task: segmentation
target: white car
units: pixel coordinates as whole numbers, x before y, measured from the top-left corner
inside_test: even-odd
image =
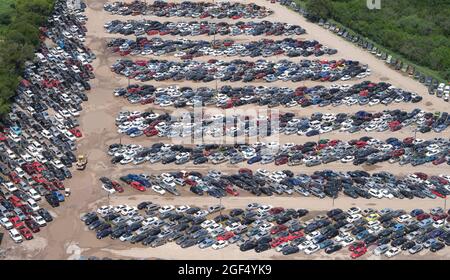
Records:
[[[97,209],[97,213],[101,215],[102,216],[104,216],[108,214],[112,208],[112,207],[108,205],[109,206],[101,206],[101,207]]]
[[[214,223],[212,224],[208,227],[205,229],[210,233],[211,233],[222,227],[220,224]]]
[[[190,206],[186,205],[183,205],[179,206],[174,210],[178,213],[183,213],[187,211],[189,208],[190,210]]]
[[[313,244],[311,245],[304,250],[305,254],[309,255],[314,253],[318,251],[319,249],[320,251],[320,246],[316,244]]]
[[[41,208],[39,206],[34,199],[30,198],[26,201],[27,203],[33,211],[37,211]]]
[[[345,233],[340,233],[339,235],[334,238],[334,240],[338,243],[339,243],[345,240],[345,238],[349,237],[350,235],[349,233],[343,232]]]
[[[412,217],[410,215],[406,214],[399,216],[397,219],[398,222],[401,223],[405,223],[409,221],[409,219],[410,221]]]
[[[444,226],[446,222],[445,223],[445,219],[440,219],[442,220],[438,220],[433,223],[433,227],[436,228],[440,228]]]
[[[268,211],[273,207],[270,205],[262,205],[258,207],[258,212],[263,213]]]
[[[32,215],[31,218],[41,227],[42,227],[46,226],[46,222],[40,215],[34,214],[36,215]]]
[[[9,234],[11,238],[12,238],[15,243],[20,243],[24,240],[23,239],[19,232],[15,229],[11,229],[10,231],[9,229]]]
[[[350,216],[345,220],[349,223],[352,223],[362,218],[362,215],[360,214],[354,214]]]
[[[32,199],[35,199],[33,200],[37,201],[41,200],[41,195],[34,189],[29,189],[28,192]]]
[[[282,243],[275,248],[276,252],[281,252],[283,249],[284,248],[288,246],[289,246],[289,242],[286,242]]]
[[[16,186],[11,182],[5,182],[7,183],[3,183],[3,186],[10,192],[14,192],[18,190]]]
[[[303,242],[298,245],[299,250],[304,250],[314,244],[311,241],[307,240]]]
[[[114,188],[110,187],[106,186],[108,185],[102,184],[102,189],[103,189],[110,194],[114,194],[116,192]]]
[[[359,214],[361,211],[362,210],[358,207],[352,207],[346,212],[351,215],[355,214]]]
[[[205,220],[205,221],[201,223],[201,227],[203,228],[207,228],[211,226],[212,224],[216,224],[215,223],[213,220]]]
[[[341,241],[340,244],[344,247],[345,247],[353,243],[356,240],[352,237],[350,236],[345,238],[343,238],[345,239]]]
[[[153,217],[149,217],[143,220],[142,222],[143,226],[147,226],[152,225],[159,220],[159,218],[155,216]]]
[[[5,217],[1,217],[3,218],[0,218],[0,224],[7,230],[8,230],[13,228],[13,224]]]
[[[217,241],[214,245],[213,243],[212,248],[216,250],[224,248],[228,246],[229,245],[228,241],[223,240],[219,240],[221,241]]]
[[[233,231],[239,228],[242,225],[239,223],[235,222],[225,228],[226,231]]]
[[[152,185],[151,189],[157,193],[161,195],[163,195],[167,192],[164,189],[157,185]]]
[[[321,235],[319,231],[314,231],[310,233],[305,236],[307,240],[312,240],[318,236]]]
[[[158,210],[161,214],[164,213],[174,210],[176,208],[172,205],[167,205],[163,206]]]
[[[381,192],[377,189],[370,188],[369,191],[368,191],[370,195],[374,197],[379,199],[383,198],[383,193]]]
[[[385,256],[389,257],[390,258],[395,256],[401,252],[401,249],[397,247],[393,247],[389,249],[385,254]]]

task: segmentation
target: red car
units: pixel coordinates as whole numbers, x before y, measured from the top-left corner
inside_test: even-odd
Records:
[[[447,197],[443,194],[435,190],[431,190],[432,193],[441,198],[445,198]]]
[[[21,200],[17,197],[14,195],[12,195],[8,200],[15,206],[13,207],[18,207],[22,206]]]
[[[9,220],[13,225],[14,228],[19,229],[25,227],[25,225],[23,221],[21,221],[19,217],[15,216],[11,217],[10,216]]]
[[[40,184],[45,182],[47,180],[40,174],[36,174],[32,176],[32,178],[36,183]]]
[[[153,127],[152,129],[148,129],[144,130],[144,134],[148,137],[154,136],[158,134],[158,130],[154,129]]]
[[[21,180],[15,172],[11,172],[9,175],[10,180],[15,184],[18,184]]]
[[[26,163],[21,166],[24,171],[28,174],[31,175],[33,172],[34,174],[34,169],[32,165],[33,164],[27,163]]]
[[[432,216],[432,217],[434,221],[445,219],[449,216],[448,215],[444,213],[440,214],[439,214]]]
[[[244,174],[253,175],[253,174],[252,170],[251,170],[247,168],[240,168],[238,172],[241,174]]]
[[[419,178],[423,180],[427,180],[428,179],[428,175],[424,173],[420,172],[415,172],[414,174],[419,177]]]
[[[365,243],[360,241],[361,242],[355,242],[350,245],[349,250],[352,252],[358,249],[358,248],[362,248],[364,247],[365,249]]]
[[[185,179],[184,182],[186,184],[190,186],[196,186],[197,184],[197,182],[193,180],[188,178],[189,179]]]
[[[39,162],[33,162],[32,165],[33,169],[37,172],[40,173],[45,170],[47,169]]]
[[[112,182],[112,186],[116,191],[120,193],[124,192],[124,190],[122,186],[116,181],[112,181],[111,184]]]
[[[354,259],[358,258],[363,255],[367,252],[367,248],[365,247],[358,247],[360,248],[356,248],[351,254],[351,258]]]
[[[275,159],[275,165],[282,165],[287,163],[288,161],[288,157],[286,156],[282,156],[284,157],[279,157]]]
[[[227,193],[233,196],[238,196],[239,194],[233,187],[229,186],[228,185],[225,189]]]
[[[223,234],[218,236],[217,239],[218,241],[223,240],[225,241],[231,238],[235,235],[233,232],[229,231],[227,232],[226,232]]]
[[[273,227],[272,228],[270,232],[272,234],[276,234],[280,232],[284,231],[288,229],[288,227],[284,225],[277,225]]]
[[[431,217],[429,214],[425,213],[421,214],[420,214],[416,216],[416,218],[418,221],[422,221],[423,220]]]
[[[274,207],[270,209],[269,212],[269,213],[273,215],[278,214],[284,211],[284,208],[282,207]]]
[[[0,141],[5,141],[7,139],[6,136],[2,133],[0,133]]]
[[[82,137],[82,135],[81,131],[77,128],[73,128],[69,130],[74,136],[78,138]]]
[[[64,190],[65,188],[64,184],[60,181],[59,180],[55,180],[52,182],[53,186],[54,186],[58,189],[60,190]]]
[[[432,161],[433,166],[434,165],[439,165],[445,162],[446,162],[446,158],[444,157],[442,157],[440,158]]]
[[[24,227],[19,229],[20,234],[27,240],[29,240],[33,239],[33,237],[32,233],[28,228]]]
[[[141,183],[134,181],[130,183],[130,186],[135,189],[142,192],[146,191],[146,189]]]

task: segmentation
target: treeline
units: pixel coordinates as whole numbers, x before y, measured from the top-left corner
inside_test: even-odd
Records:
[[[27,60],[33,59],[35,51],[40,41],[39,37],[40,33],[39,28],[44,25],[53,8],[54,0],[12,0],[9,8],[0,12],[0,47],[0,115],[3,115],[9,111],[11,99],[14,96],[16,88],[21,79],[21,76],[24,70],[24,65]]]
[[[381,9],[368,10],[365,0],[297,0],[297,2],[302,3],[313,20],[324,19],[332,19],[369,38],[375,42],[403,56],[414,63],[436,71],[443,79],[450,80],[450,0],[401,0],[389,1],[381,0]]]

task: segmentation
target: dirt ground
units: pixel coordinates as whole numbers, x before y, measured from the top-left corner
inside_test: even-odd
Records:
[[[183,196],[175,197],[170,195],[160,196],[149,191],[144,194],[139,194],[133,190],[127,189],[123,194],[107,196],[106,192],[101,189],[98,178],[104,176],[116,178],[128,172],[160,173],[164,171],[183,169],[205,171],[216,168],[224,172],[234,172],[245,164],[234,166],[223,164],[218,166],[168,165],[112,166],[106,151],[108,145],[114,143],[138,143],[144,145],[150,145],[155,142],[170,142],[170,139],[149,138],[143,137],[131,140],[126,136],[120,137],[114,124],[114,120],[120,110],[144,110],[152,107],[148,105],[131,105],[121,98],[114,97],[112,93],[114,88],[127,86],[128,80],[112,73],[109,68],[118,57],[113,55],[106,50],[106,43],[108,39],[122,36],[105,33],[103,23],[113,19],[129,19],[134,17],[112,16],[102,10],[106,0],[86,0],[88,7],[86,13],[89,19],[87,23],[88,35],[86,40],[87,44],[98,56],[94,64],[96,79],[91,82],[92,88],[80,118],[81,128],[84,136],[79,143],[79,153],[88,153],[89,163],[85,171],[74,171],[74,177],[66,183],[72,190],[72,194],[62,206],[51,211],[57,218],[41,231],[34,240],[16,246],[9,237],[4,238],[2,247],[7,249],[5,258],[10,259],[77,259],[80,255],[102,257],[148,259],[160,258],[165,259],[298,259],[312,258],[317,259],[331,258],[336,259],[348,259],[348,253],[338,253],[330,256],[323,253],[307,256],[302,253],[285,257],[273,250],[258,254],[252,251],[243,253],[234,245],[218,251],[210,249],[204,250],[197,248],[180,249],[176,244],[169,244],[156,248],[148,248],[141,245],[132,245],[111,239],[97,240],[94,233],[88,231],[79,218],[81,214],[106,204],[122,204],[136,205],[141,201],[147,200],[162,204],[184,204],[195,205],[200,207],[218,203],[217,199],[210,197],[198,197],[185,190],[181,190]],[[387,67],[385,63],[352,44],[312,23],[308,22],[302,17],[280,5],[271,3],[265,0],[252,0],[255,4],[263,5],[275,11],[267,20],[298,24],[306,29],[307,33],[298,38],[315,39],[329,47],[338,49],[338,53],[330,58],[345,58],[358,60],[371,68],[373,74],[369,78],[373,81],[384,81],[406,90],[416,92],[425,98],[418,104],[393,104],[389,108],[410,110],[419,106],[428,111],[444,111],[448,109],[448,103],[428,94],[424,86],[408,77]],[[437,206],[444,207],[446,201],[425,199],[403,200],[351,199],[347,197],[341,197],[335,200],[327,199],[307,198],[298,196],[256,197],[243,193],[238,197],[228,197],[221,199],[226,208],[243,207],[251,202],[267,203],[276,206],[306,208],[312,211],[323,211],[334,207],[347,208],[353,206],[382,209],[386,207],[407,209],[420,208],[428,209]],[[431,174],[450,173],[447,165],[434,166],[430,165],[415,168],[384,163],[370,167],[356,167],[351,164],[334,163],[310,168],[302,166],[293,167],[291,171],[310,173],[316,170],[331,169],[341,171],[363,169],[370,172],[386,170],[400,175],[415,171],[420,171]],[[280,112],[290,111],[302,115],[308,115],[318,110],[325,112],[355,112],[361,110],[377,111],[387,109],[383,104],[369,108],[361,108],[360,106],[320,108],[316,107],[288,109],[279,108]],[[393,133],[370,133],[369,135],[381,139],[412,136],[413,132],[407,128]],[[427,259],[449,259],[450,253],[448,248],[434,254],[423,252],[413,258]],[[282,135],[279,139],[280,143],[294,142],[301,143],[319,139],[306,137]],[[354,135],[343,133],[324,134],[321,138],[334,138],[345,140],[361,137],[365,133],[358,133]],[[302,83],[278,82],[265,85],[295,87],[302,85],[311,86],[324,83],[307,81]],[[450,137],[449,131],[439,134],[429,133],[422,136],[418,134],[418,138]],[[179,86],[215,86],[215,82],[201,83],[181,82]],[[264,168],[268,170],[278,170],[277,165],[250,165],[250,169]],[[145,16],[163,21],[183,21],[195,19],[171,19]],[[240,41],[256,40],[261,37],[241,37],[232,37]],[[151,82],[155,85],[165,86],[177,83],[169,82]],[[413,257],[401,254],[394,259],[411,258]],[[376,259],[372,254],[368,254],[363,258]],[[188,39],[212,39],[212,37],[198,37]],[[344,84],[353,84],[359,81],[348,81]],[[284,57],[268,58],[275,61]],[[219,86],[230,83],[219,82]],[[133,19],[143,19],[142,15]],[[163,57],[168,60],[176,57]],[[174,111],[172,107],[166,111]],[[237,86],[242,83],[232,83]]]

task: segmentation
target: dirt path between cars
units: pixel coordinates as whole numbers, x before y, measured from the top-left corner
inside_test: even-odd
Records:
[[[105,204],[127,203],[134,206],[141,201],[148,200],[163,204],[188,204],[202,206],[217,204],[218,200],[211,197],[198,197],[182,189],[182,197],[151,195],[141,195],[127,189],[123,195],[108,197],[98,184],[98,177],[105,176],[116,178],[128,171],[144,171],[152,173],[180,169],[205,171],[215,167],[186,165],[180,166],[170,165],[122,166],[112,166],[106,152],[107,145],[120,142],[148,145],[161,140],[157,138],[142,138],[134,140],[119,136],[114,125],[114,119],[120,110],[141,108],[128,104],[125,100],[113,97],[112,92],[114,88],[127,86],[127,80],[110,72],[109,68],[116,58],[106,51],[106,43],[111,34],[104,33],[103,24],[110,19],[126,19],[120,16],[112,16],[102,10],[106,0],[86,0],[88,21],[87,23],[88,35],[85,43],[98,55],[94,64],[96,79],[91,82],[92,89],[89,95],[89,101],[84,104],[80,119],[81,128],[84,136],[79,143],[78,153],[88,153],[89,162],[85,171],[74,171],[74,177],[66,183],[72,190],[72,194],[64,204],[51,213],[58,217],[48,226],[42,230],[38,237],[21,245],[16,245],[8,238],[3,239],[5,248],[13,248],[8,254],[8,258],[39,259],[62,259],[77,258],[80,254],[88,256],[123,258],[132,258],[203,259],[207,257],[211,259],[271,259],[286,258],[272,250],[257,254],[250,252],[243,253],[234,245],[218,251],[210,249],[203,251],[198,248],[181,249],[176,244],[168,244],[158,248],[145,248],[140,245],[133,248],[119,241],[109,239],[97,240],[94,233],[88,231],[79,219],[80,214]],[[339,49],[336,58],[349,58],[369,65],[372,70],[371,81],[385,81],[409,91],[417,92],[425,98],[420,104],[394,104],[399,109],[410,109],[417,106],[430,111],[446,111],[448,104],[428,94],[426,88],[419,83],[387,67],[383,62],[341,38],[304,19],[299,15],[277,4],[272,4],[265,0],[253,0],[256,4],[265,6],[275,11],[274,15],[265,19],[298,24],[306,29],[308,34],[300,37],[307,39],[314,39],[332,48]],[[278,206],[324,210],[332,207],[333,200],[298,197],[258,197],[243,194],[240,198],[228,197],[222,199],[222,203],[228,207],[243,207],[249,203],[256,201]],[[382,208],[386,207],[410,209],[420,207],[427,209],[436,206],[443,206],[443,200],[370,200],[342,197],[334,201],[334,207],[347,208],[351,206]],[[294,172],[302,172],[309,173],[315,170],[332,169],[340,171],[359,169],[350,164],[335,163],[322,166],[307,168],[300,166],[292,168]],[[385,163],[366,169],[370,171],[387,170],[400,175],[416,170],[409,166],[401,166]],[[292,142],[299,143],[307,141],[318,141],[317,137],[280,136],[280,143]],[[420,166],[420,171],[432,174],[448,173],[448,167],[443,165],[437,166]],[[393,136],[402,137],[411,136],[411,132],[403,129],[395,133],[369,134],[384,139]],[[329,84],[316,82],[294,83],[278,82],[264,85],[293,87],[304,85]],[[446,249],[434,254],[421,253],[420,258],[449,258],[450,251]],[[363,134],[351,134],[325,134],[320,138],[352,139]],[[319,110],[326,112],[347,112],[360,109],[357,105],[349,108],[343,106]],[[243,166],[231,166],[224,164],[217,167],[225,172],[232,172]],[[302,108],[294,110],[306,115],[320,109],[314,107]],[[182,82],[182,86],[215,86],[215,82],[204,84]],[[264,167],[269,170],[277,170],[281,168],[271,165],[261,166],[256,164],[249,167],[253,169]],[[347,254],[338,253],[331,256],[333,258],[348,258]],[[330,256],[320,253],[308,258],[329,258]],[[296,254],[288,257],[296,259],[306,258],[304,254]],[[384,110],[384,106],[374,106],[369,110]],[[181,21],[181,19],[158,18],[159,20]],[[163,85],[176,84],[172,82],[152,83]],[[442,137],[449,137],[449,132],[438,134]],[[255,40],[259,37],[253,36],[242,40]],[[434,137],[434,134],[425,134],[423,138]],[[199,35],[188,39],[202,39]],[[406,258],[402,254],[395,258]]]

